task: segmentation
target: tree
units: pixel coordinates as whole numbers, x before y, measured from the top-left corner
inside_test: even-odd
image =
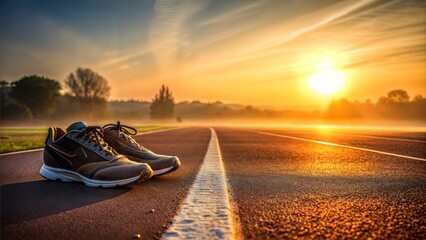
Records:
[[[0,86],[1,88],[5,88],[9,86],[10,85],[9,82],[8,82],[5,80],[1,80],[0,82]]]
[[[328,118],[340,119],[359,118],[361,117],[359,110],[357,107],[357,105],[351,102],[346,99],[340,99],[338,100],[333,100],[329,105],[325,113]]]
[[[416,95],[413,99],[409,107],[410,111],[410,117],[420,119],[424,121],[425,118],[426,120],[426,98],[425,98],[421,95]]]
[[[162,85],[160,89],[159,95],[155,95],[155,97],[152,101],[151,105],[150,106],[150,114],[151,118],[158,119],[160,119],[173,118],[174,114],[174,104],[175,106],[174,99],[172,93],[168,87],[164,85]]]
[[[25,106],[21,104],[20,104],[14,99],[10,97],[11,86],[10,83],[4,80],[0,80],[0,124],[4,121],[27,120],[32,118],[30,110]]]
[[[32,119],[32,115],[30,109],[26,106],[12,101],[3,106],[2,105],[1,111],[0,118],[3,122],[4,120],[8,121],[25,120],[30,120]]]
[[[416,95],[415,97],[414,95],[412,102],[416,103],[425,101],[426,98],[422,98],[424,97],[421,95]]]
[[[65,83],[69,90],[72,97],[75,97],[77,103],[82,113],[91,114],[97,115],[105,113],[110,92],[110,87],[107,80],[100,75],[88,68],[78,68],[75,72],[70,74],[65,82]]]
[[[405,90],[397,89],[399,90],[394,90],[389,92],[387,95],[387,97],[381,97],[378,102],[380,104],[399,103],[408,103],[410,99],[409,95],[408,94]]]
[[[74,119],[79,116],[80,112],[80,108],[76,98],[68,94],[63,94],[65,95],[60,96],[58,103],[56,107],[55,112],[52,117],[56,118],[65,119]],[[86,114],[88,113],[83,113]]]
[[[41,76],[33,75],[23,77],[17,81],[16,81],[11,84],[12,88],[11,89],[10,96],[17,100],[21,104],[28,107],[34,117],[39,118],[43,118],[50,117],[54,111],[57,103],[60,96],[61,85],[58,81]]]
[[[9,82],[5,81],[6,80],[1,80],[0,83],[0,110],[4,108],[7,103],[9,102],[9,98],[10,86]]]

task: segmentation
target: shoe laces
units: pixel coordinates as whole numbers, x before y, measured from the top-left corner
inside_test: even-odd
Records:
[[[92,144],[95,148],[98,147],[97,150],[101,152],[103,152],[111,156],[115,156],[119,154],[110,146],[104,141],[103,137],[104,135],[100,126],[88,126],[88,127],[77,135],[77,138],[83,138],[83,140],[89,144]]]
[[[117,120],[117,124],[108,124],[103,126],[102,128],[104,129],[108,128],[111,130],[115,130],[118,136],[127,140],[125,141],[130,143],[132,146],[141,150],[146,149],[143,147],[138,143],[130,136],[132,136],[137,134],[137,130],[134,128],[126,125],[122,125],[119,120],[118,122]]]

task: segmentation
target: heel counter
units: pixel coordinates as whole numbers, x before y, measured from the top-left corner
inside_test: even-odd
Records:
[[[47,149],[48,148],[47,143],[44,149],[43,156],[44,164],[48,165],[49,166],[54,167],[61,168],[61,167],[54,159],[49,153]]]
[[[45,164],[49,166],[56,167],[57,164],[54,159],[48,152],[48,146],[52,140],[52,138],[53,130],[54,130],[51,126],[48,130],[48,132],[47,136],[45,140],[45,146],[43,152],[43,159]]]
[[[46,138],[45,141],[45,145],[49,145],[47,144],[50,143],[50,142],[55,140],[55,135],[56,129],[52,127],[49,127],[48,129],[48,133]]]
[[[45,145],[43,153],[43,159],[45,164],[52,167],[60,167],[59,165],[49,153],[49,145],[50,145],[52,140],[54,140],[54,135],[55,129],[51,127],[48,129],[48,133],[47,136],[45,140]]]

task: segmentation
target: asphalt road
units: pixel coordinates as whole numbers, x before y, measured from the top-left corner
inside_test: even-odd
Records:
[[[324,141],[426,159],[426,133],[380,132],[376,131],[358,132],[341,130],[335,131],[296,129],[253,129],[215,128],[218,138],[228,184],[236,227],[245,239],[290,239],[294,238],[317,239],[369,238],[388,239],[426,239],[426,162],[365,151],[321,144],[307,141],[262,134],[255,131],[312,140]],[[209,128],[196,127],[173,130],[137,137],[143,145],[157,152],[180,156],[182,163],[182,168],[171,174],[155,178],[143,183],[115,189],[87,188],[82,184],[45,181],[37,174],[42,164],[41,152],[2,156],[0,162],[1,206],[1,239],[131,239],[137,232],[145,239],[158,238],[168,228],[187,195],[201,165],[210,139]]]
[[[37,174],[42,164],[42,152],[5,156],[0,159],[1,209],[1,239],[131,239],[136,234],[141,234],[143,239],[151,239],[157,237],[167,228],[190,187],[202,162],[210,137],[210,130],[206,128],[186,128],[135,137],[138,141],[148,148],[159,153],[176,155],[180,157],[183,166],[178,170],[170,174],[153,178],[146,182],[130,185],[126,187],[113,189],[89,188],[79,183],[67,183],[46,181]]]
[[[331,130],[318,129],[314,130],[302,130],[297,131],[291,130],[267,130],[268,132],[315,140],[323,141],[352,146],[366,148],[398,154],[422,158],[425,158],[426,154],[426,134],[407,132],[383,133],[371,131],[347,131],[339,130],[341,131]]]
[[[237,208],[242,234],[249,239],[290,239],[295,238],[318,239],[366,239],[370,238],[389,239],[426,239],[426,162],[406,159],[368,152],[261,134],[233,129],[220,128],[217,132],[233,197],[233,201]],[[398,148],[398,144],[387,146],[388,142],[381,139],[368,138],[369,147],[400,152],[406,151]],[[425,143],[404,143],[403,147],[410,146],[410,155],[425,157]],[[309,132],[266,130],[280,134],[317,139],[316,134]],[[328,141],[359,145],[358,140],[340,135],[328,135]]]

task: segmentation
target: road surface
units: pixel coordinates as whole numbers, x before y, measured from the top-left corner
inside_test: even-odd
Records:
[[[141,239],[168,237],[184,238],[188,232],[197,233],[197,229],[207,237],[228,238],[233,235],[237,238],[256,239],[296,238],[315,239],[341,238],[426,239],[426,133],[380,132],[375,131],[357,132],[342,129],[322,131],[309,129],[223,128],[190,127],[137,136],[137,141],[156,152],[180,156],[182,167],[176,172],[141,183],[114,189],[90,188],[78,183],[47,182],[37,174],[42,164],[42,152],[32,152],[0,156],[1,212],[1,239],[131,239],[139,233]],[[212,220],[210,229],[201,223],[200,219],[217,219],[221,217],[228,219],[221,224]],[[209,171],[224,179],[224,183],[219,185],[209,178]],[[215,211],[216,201],[229,204],[225,212]],[[221,194],[208,195],[215,187],[222,188]],[[209,162],[221,164],[212,169]],[[217,148],[217,153],[211,154],[212,146]],[[206,209],[212,213],[205,214]]]

